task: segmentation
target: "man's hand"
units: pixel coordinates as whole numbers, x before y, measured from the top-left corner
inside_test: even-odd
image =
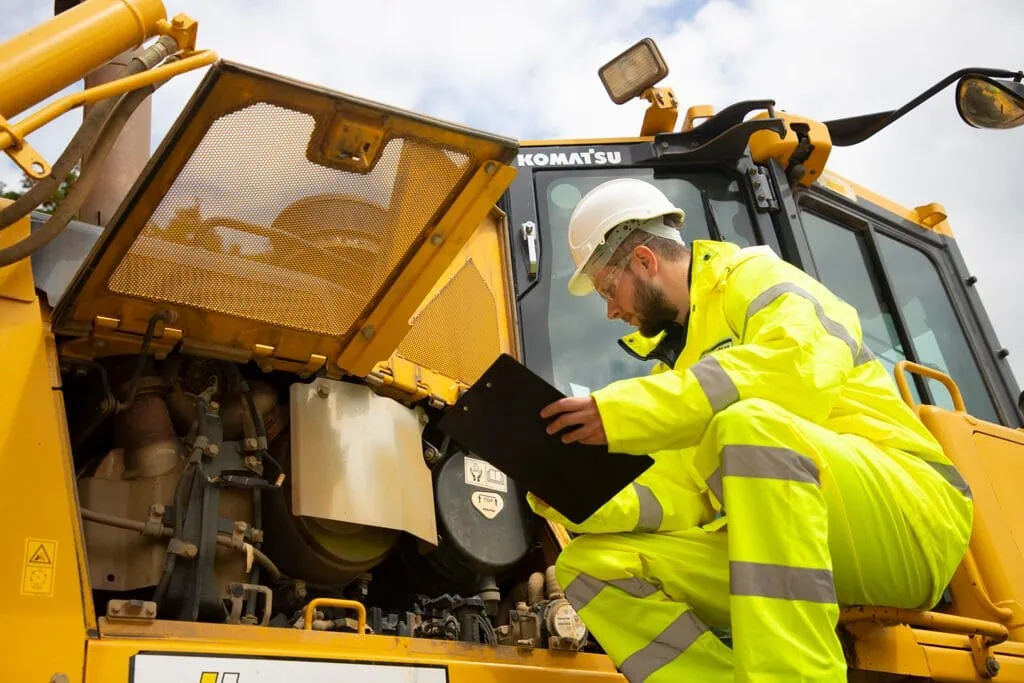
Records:
[[[549,424],[546,430],[548,434],[554,434],[566,428],[575,425],[579,427],[560,436],[563,443],[572,443],[577,442],[587,445],[607,445],[607,439],[601,417],[594,399],[589,397],[571,397],[562,399],[547,406],[539,413],[543,419],[559,416]]]

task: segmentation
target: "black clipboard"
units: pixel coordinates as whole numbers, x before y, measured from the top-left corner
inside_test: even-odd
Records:
[[[519,488],[530,491],[574,523],[582,523],[653,464],[654,460],[648,455],[639,456],[609,452],[608,447],[561,443],[560,434],[548,435],[545,430],[549,421],[539,417],[543,407],[565,396],[510,355],[502,354],[441,419],[437,427],[473,454],[501,470],[515,481]]]

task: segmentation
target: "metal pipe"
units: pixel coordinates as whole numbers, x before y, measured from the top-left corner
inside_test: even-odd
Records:
[[[120,54],[140,46],[148,39],[161,33],[167,25],[166,11],[161,0],[87,0],[0,45],[0,116],[10,118],[74,83]]]
[[[123,99],[107,98],[88,109],[82,124],[57,161],[53,164],[50,176],[35,184],[12,204],[0,211],[0,230],[4,229],[35,208],[55,193],[59,185],[72,169],[84,156],[95,148],[98,138],[110,123],[110,115]],[[134,75],[152,68],[178,50],[177,42],[173,37],[165,36],[131,60],[118,77]]]
[[[1008,629],[1003,625],[992,622],[927,611],[919,611],[887,607],[859,607],[842,610],[839,619],[839,624],[845,624],[868,621],[893,622],[922,627],[931,630],[972,636],[977,635],[985,636],[989,641],[989,645],[995,645],[1006,641],[1009,637]]]
[[[202,50],[174,62],[165,64],[148,71],[68,95],[49,104],[11,125],[18,134],[24,137],[65,113],[78,106],[89,104],[152,84],[165,81],[180,74],[212,64],[218,60],[217,53],[209,50]],[[0,132],[0,150],[5,150],[14,143],[9,133]]]
[[[147,525],[143,522],[82,508],[81,508],[81,516],[85,520],[142,533]],[[237,546],[230,536],[218,534],[217,539],[218,545],[246,552],[247,547],[251,550],[254,559],[267,570],[271,577],[275,580],[280,580],[283,575],[270,558],[260,550],[244,542]],[[169,538],[174,536],[174,530],[168,527],[164,527],[161,531],[161,537]],[[365,627],[365,607],[362,613],[362,622]]]
[[[357,632],[364,635],[366,628],[366,609],[364,605],[357,601],[343,599],[329,598],[316,598],[308,603],[304,609],[303,618],[303,630],[312,630],[314,611],[316,607],[333,607],[356,610],[357,615]]]

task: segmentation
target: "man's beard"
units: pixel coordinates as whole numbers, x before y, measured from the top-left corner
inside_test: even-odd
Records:
[[[634,277],[636,312],[640,333],[646,337],[653,337],[665,330],[676,321],[679,315],[679,309],[670,303],[661,289],[657,288],[651,283]]]

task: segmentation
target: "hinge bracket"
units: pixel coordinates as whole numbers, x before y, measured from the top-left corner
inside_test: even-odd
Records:
[[[751,162],[747,162],[745,170],[745,176],[756,203],[757,211],[761,213],[779,210],[779,202],[772,187],[769,177],[762,168]]]

